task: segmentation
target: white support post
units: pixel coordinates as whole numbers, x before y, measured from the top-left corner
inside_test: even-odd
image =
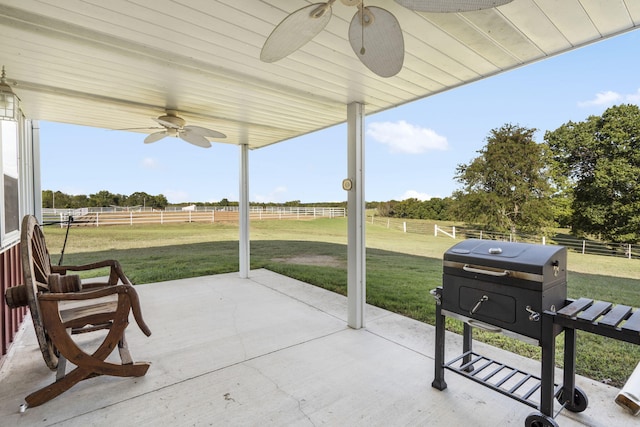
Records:
[[[248,145],[245,140],[240,146],[240,173],[239,182],[240,182],[239,195],[239,274],[241,278],[249,278],[250,262],[249,212],[248,179],[249,181],[248,164]]]
[[[365,222],[364,159],[364,104],[354,102],[347,106],[348,140],[348,178],[352,184],[348,192],[348,282],[347,286],[348,306],[348,326],[355,329],[359,329],[365,326],[366,282]]]
[[[42,211],[42,199],[41,176],[41,169],[40,130],[39,121],[33,120],[31,123],[31,141],[27,141],[30,146],[32,157],[32,164],[29,171],[32,175],[32,181],[28,181],[32,185],[31,190],[33,199],[29,198],[34,202],[32,206],[34,215],[41,223],[43,222]],[[30,168],[25,165],[25,170]],[[23,211],[24,215],[29,212]]]

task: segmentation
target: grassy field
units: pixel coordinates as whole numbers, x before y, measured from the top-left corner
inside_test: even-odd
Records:
[[[179,225],[119,226],[71,229],[64,257],[64,264],[79,264],[107,258],[118,259],[133,282],[138,284],[238,271],[238,226],[231,224],[192,224]],[[367,225],[367,302],[430,324],[435,322],[435,304],[428,291],[440,285],[442,272],[442,254],[457,241],[448,238],[429,235],[407,234],[375,225]],[[346,218],[305,221],[254,221],[251,225],[251,268],[265,268],[346,295],[347,270]],[[568,297],[577,298],[582,296],[640,307],[640,260],[569,253]],[[578,331],[577,373],[622,387],[640,359],[640,347]],[[475,338],[529,357],[540,358],[540,348],[501,335],[474,331]],[[66,230],[47,226],[45,232],[53,263],[57,263]],[[461,332],[461,323],[447,318],[449,330]],[[562,363],[562,336],[558,340],[558,361]]]

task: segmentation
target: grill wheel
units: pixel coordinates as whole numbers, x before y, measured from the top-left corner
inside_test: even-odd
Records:
[[[559,427],[556,421],[552,418],[548,416],[542,414],[542,413],[537,412],[531,414],[526,418],[525,423],[525,427]]]
[[[588,405],[588,399],[584,391],[578,387],[575,387],[574,395],[572,401],[564,398],[564,388],[557,394],[557,399],[560,404],[566,404],[565,408],[570,411],[576,413],[584,411]]]

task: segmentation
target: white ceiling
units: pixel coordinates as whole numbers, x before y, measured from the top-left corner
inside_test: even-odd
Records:
[[[8,80],[22,100],[23,111],[29,118],[115,129],[155,126],[151,118],[164,114],[164,108],[176,109],[188,123],[216,129],[228,135],[227,143],[248,143],[251,148],[258,148],[346,121],[346,104],[356,101],[365,103],[367,114],[387,109],[635,29],[640,25],[640,0],[517,0],[496,9],[454,14],[431,14],[408,11],[391,0],[369,0],[364,4],[381,6],[395,14],[403,30],[406,54],[402,72],[391,78],[378,78],[356,59],[348,41],[348,25],[356,10],[337,1],[333,6],[333,16],[326,29],[300,50],[275,64],[262,63],[259,58],[261,47],[275,26],[290,13],[313,2],[301,0],[0,0],[0,64],[6,67]]]

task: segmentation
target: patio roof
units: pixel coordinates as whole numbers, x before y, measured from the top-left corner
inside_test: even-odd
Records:
[[[115,0],[106,2],[95,0],[0,0],[0,59],[28,118],[113,129],[142,128],[156,125],[151,119],[163,114],[166,108],[175,109],[190,124],[213,128],[228,135],[226,142],[258,148],[346,121],[346,105],[355,102],[366,104],[366,113],[378,112],[537,61],[637,28],[640,23],[640,0],[516,0],[499,8],[463,13],[416,13],[390,0],[367,0],[366,5],[384,7],[396,16],[404,33],[405,53],[404,67],[395,77],[380,78],[363,66],[353,53],[347,35],[354,9],[336,1],[328,27],[300,50],[273,64],[259,61],[261,47],[275,26],[288,14],[312,2],[285,0]]]
[[[71,426],[104,425],[241,425],[458,426],[521,426],[534,409],[452,373],[446,373],[447,389],[441,392],[431,387],[434,370],[434,327],[375,307],[367,307],[367,328],[353,330],[346,325],[347,298],[267,270],[255,270],[248,281],[232,273],[137,286],[146,320],[154,334],[147,338],[131,323],[126,334],[134,359],[153,363],[145,378],[98,377],[82,382],[46,404],[17,413],[25,395],[53,381],[55,374],[45,367],[32,327],[28,321],[0,373],[0,417],[6,426],[60,425]],[[578,415],[564,410],[556,420],[563,427],[590,426],[636,426],[638,420],[613,402],[619,389],[579,376],[576,384],[584,390],[590,402],[586,410]],[[536,375],[540,373],[540,363],[476,342],[473,349],[498,361]],[[460,335],[447,334],[447,358],[459,355],[462,347]]]

